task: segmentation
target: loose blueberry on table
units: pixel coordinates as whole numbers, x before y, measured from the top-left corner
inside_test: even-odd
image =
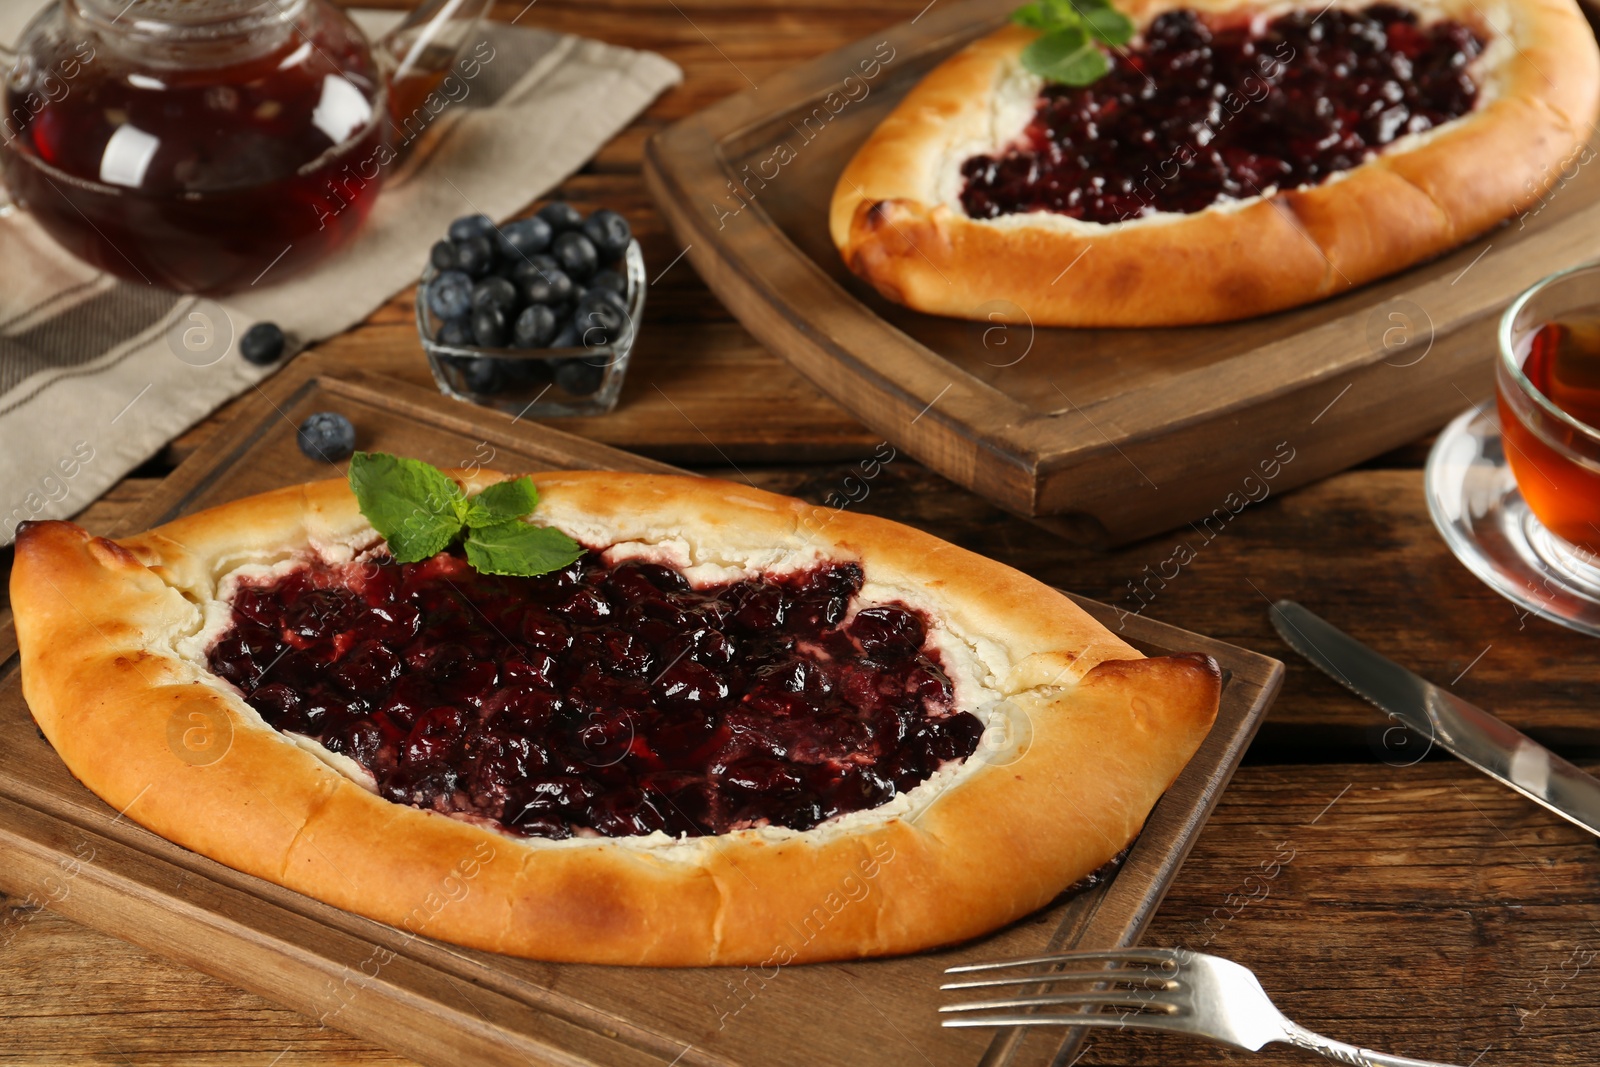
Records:
[[[286,338],[281,328],[274,323],[263,321],[252,325],[240,339],[240,355],[249,363],[261,366],[269,365],[282,357],[286,344]]]
[[[356,438],[354,426],[346,416],[335,412],[317,412],[307,417],[298,428],[296,438],[297,445],[301,452],[309,458],[331,462],[336,462],[349,458],[355,450]]]
[[[438,324],[434,341],[454,347],[541,349],[583,347],[592,349],[618,344],[631,328],[624,258],[633,236],[624,216],[604,208],[585,218],[568,203],[557,201],[545,205],[535,216],[498,226],[485,215],[466,216],[451,223],[447,238],[434,244],[429,261],[436,271],[423,296]],[[583,357],[554,361],[461,357],[446,357],[471,393],[488,396],[511,387],[551,384],[576,397],[592,395],[604,385],[606,360]]]
[[[952,688],[921,612],[899,603],[859,606],[863,572],[855,563],[826,563],[796,573],[693,587],[677,568],[637,560],[611,563],[592,550],[564,569],[531,578],[481,575],[454,551],[415,563],[313,564],[274,579],[241,583],[232,600],[232,624],[208,651],[210,669],[239,688],[270,726],[316,739],[369,771],[386,799],[444,813],[490,819],[509,832],[540,837],[716,834],[764,824],[806,830],[836,815],[873,808],[975,751],[983,728],[977,718],[954,707]]]

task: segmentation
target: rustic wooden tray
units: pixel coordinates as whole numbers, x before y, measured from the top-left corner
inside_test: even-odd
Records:
[[[834,965],[790,966],[774,973],[748,969],[664,970],[541,964],[417,939],[211,862],[141,829],[79,786],[35,728],[21,696],[11,627],[0,634],[0,888],[22,901],[40,904],[427,1063],[763,1065],[1040,1065],[1055,1062],[1075,1036],[1064,1032],[941,1030],[935,1013],[939,970],[953,963],[1072,947],[1135,943],[1174,877],[1281,683],[1283,665],[1272,659],[1136,616],[1121,633],[1146,651],[1202,650],[1229,670],[1219,721],[1201,750],[1161,801],[1115,877],[978,942],[909,958]],[[439,464],[481,463],[528,470],[555,467],[670,469],[587,441],[447,400],[406,384],[302,356],[200,454],[182,466],[125,526],[128,533],[200,507],[331,473],[297,452],[293,428],[309,411],[333,409],[351,416],[363,447],[411,454]],[[1111,610],[1083,602],[1103,619]]]
[[[1120,543],[1192,520],[1222,526],[1252,498],[1311,481],[1415,439],[1489,393],[1493,321],[1513,296],[1542,276],[1594,256],[1600,224],[1600,175],[1574,162],[1526,215],[1439,260],[1309,307],[1233,325],[1149,330],[1006,328],[920,314],[887,302],[845,270],[827,232],[827,208],[841,168],[892,106],[936,62],[1005,19],[1016,0],[971,0],[931,5],[916,18],[778,75],[676,124],[649,142],[644,163],[652,191],[706,282],[755,335],[856,416],[938,471],[1021,516],[1039,518],[1065,534]],[[862,63],[887,56],[874,78],[864,79]]]

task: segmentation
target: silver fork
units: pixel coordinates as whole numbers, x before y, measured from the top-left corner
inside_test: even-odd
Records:
[[[1388,1055],[1322,1037],[1290,1021],[1274,1005],[1251,970],[1224,958],[1174,949],[1152,948],[1070,953],[950,967],[945,973],[967,975],[1014,970],[1028,973],[970,978],[944,983],[942,990],[990,989],[1011,986],[1036,986],[1040,991],[1002,999],[943,1005],[939,1011],[956,1016],[942,1020],[945,1027],[1078,1026],[1138,1029],[1185,1034],[1254,1052],[1273,1042],[1290,1044],[1355,1067],[1451,1067],[1441,1063]],[[1093,984],[1088,992],[1058,992],[1046,988],[1064,983]],[[1076,1008],[1076,1012],[1047,1012],[1046,1008]]]

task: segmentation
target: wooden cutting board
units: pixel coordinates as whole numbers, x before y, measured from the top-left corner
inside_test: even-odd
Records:
[[[209,861],[143,830],[79,786],[35,728],[21,696],[13,632],[0,632],[0,887],[25,904],[40,904],[429,1064],[706,1065],[1043,1065],[1069,1053],[1077,1035],[1064,1031],[943,1030],[936,1024],[939,973],[951,964],[1081,946],[1134,944],[1172,881],[1281,683],[1280,662],[1137,616],[1121,633],[1147,652],[1205,650],[1229,671],[1217,726],[1159,806],[1115,875],[987,938],[948,950],[900,959],[775,969],[723,968],[672,970],[546,964],[473,951],[407,935]],[[510,469],[593,468],[671,470],[604,446],[441,398],[430,392],[313,357],[301,357],[199,455],[177,470],[122,533],[237,497],[337,472],[302,456],[293,443],[296,424],[313,410],[337,410],[353,419],[362,448],[408,454],[442,465],[480,464]],[[1082,600],[1102,620],[1113,617],[1109,608]]]
[[[1220,528],[1252,498],[1301,485],[1412,441],[1490,394],[1494,322],[1511,298],[1542,276],[1594,257],[1600,225],[1600,173],[1576,154],[1571,168],[1551,175],[1540,202],[1516,219],[1440,259],[1312,306],[1238,323],[1193,328],[1069,330],[968,322],[925,315],[888,302],[846,271],[828,235],[827,211],[837,176],[865,138],[903,95],[939,60],[1003,22],[1016,0],[930,4],[918,17],[780,74],[681,121],[648,144],[645,173],[659,204],[705,280],[752,333],[862,421],[944,475],[1018,514],[1087,540],[1124,542],[1187,522]],[[1095,269],[1089,259],[1062,269]]]

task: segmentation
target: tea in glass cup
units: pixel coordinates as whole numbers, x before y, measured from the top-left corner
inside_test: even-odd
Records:
[[[1542,527],[1561,542],[1551,546],[1578,558],[1568,561],[1600,567],[1600,264],[1559,273],[1527,291],[1507,311],[1501,325],[1496,373],[1496,395],[1505,456],[1526,504]]]

